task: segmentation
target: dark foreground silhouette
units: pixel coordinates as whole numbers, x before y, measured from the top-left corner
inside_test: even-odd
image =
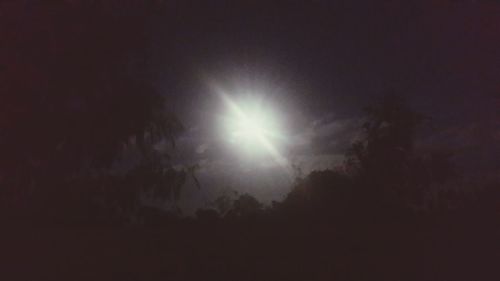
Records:
[[[139,174],[136,169],[119,180],[111,176],[104,177],[105,187],[114,191],[90,193],[102,201],[83,196],[66,199],[72,204],[60,205],[38,215],[31,213],[18,217],[4,213],[6,226],[2,232],[2,274],[12,280],[198,280],[202,279],[215,280],[496,280],[499,276],[496,263],[500,257],[499,185],[488,181],[468,191],[444,188],[458,178],[447,155],[434,152],[428,155],[414,149],[412,135],[417,126],[416,115],[396,98],[390,96],[371,109],[364,127],[364,138],[355,143],[347,154],[345,165],[335,170],[316,171],[303,178],[298,178],[294,187],[283,202],[275,202],[270,206],[264,206],[247,193],[233,199],[223,196],[214,201],[214,209],[199,209],[195,218],[181,217],[178,212],[141,206],[132,185],[148,181],[176,178],[178,174],[160,173],[157,179],[154,164]],[[91,181],[84,187],[89,188],[103,182]]]
[[[163,220],[161,226],[137,227],[55,227],[3,228],[2,233],[2,275],[5,280],[263,280],[498,280],[497,263],[500,251],[498,241],[500,233],[498,225],[498,204],[490,201],[499,193],[485,193],[483,198],[459,210],[437,214],[413,215],[397,208],[389,209],[356,205],[344,209],[343,215],[300,210],[287,211],[282,209],[239,217],[221,219],[210,215],[196,219]]]
[[[177,209],[167,211],[144,206],[139,198],[144,194],[175,204],[187,179],[196,177],[196,165],[174,170],[167,156],[153,149],[158,140],[173,142],[183,127],[165,108],[169,100],[155,88],[156,82],[166,78],[158,73],[171,61],[160,56],[168,47],[168,39],[152,41],[155,22],[164,17],[154,4],[124,4],[120,1],[87,1],[63,1],[29,5],[27,1],[11,1],[3,6],[0,29],[3,40],[2,57],[8,71],[2,72],[0,104],[0,280],[345,280],[476,280],[500,280],[498,265],[500,258],[500,188],[499,183],[484,181],[463,189],[451,188],[460,184],[461,172],[453,167],[453,150],[423,149],[415,144],[419,133],[430,120],[413,111],[399,97],[390,95],[366,110],[366,122],[361,129],[361,139],[355,142],[346,154],[346,162],[336,170],[316,171],[298,180],[284,201],[264,206],[247,193],[237,198],[222,197],[215,200],[213,209],[199,209],[195,218],[182,217]],[[124,150],[137,151],[136,166],[118,173],[112,168]],[[15,17],[28,12],[30,21]]]

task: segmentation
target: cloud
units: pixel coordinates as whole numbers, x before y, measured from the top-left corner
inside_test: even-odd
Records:
[[[207,133],[200,130],[187,130],[179,141],[172,158],[177,164],[192,164],[196,163],[201,167],[196,174],[202,187],[201,191],[192,183],[188,183],[183,192],[182,204],[187,212],[212,201],[225,190],[232,189],[240,193],[250,193],[262,202],[269,202],[273,200],[280,200],[291,190],[295,178],[300,175],[298,170],[293,171],[290,167],[286,170],[279,164],[273,161],[271,156],[267,157],[264,155],[248,158],[248,155],[240,155],[237,150],[232,149],[222,137],[212,133]],[[314,170],[322,170],[334,168],[342,163],[345,152],[359,128],[359,118],[353,118],[339,117],[329,112],[318,118],[301,120],[302,128],[295,128],[285,140],[280,150],[283,156],[288,160],[290,165],[299,166],[303,176]]]
[[[201,154],[203,154],[208,148],[209,147],[208,144],[202,143],[204,144],[198,145],[198,147],[196,149],[196,153]]]
[[[303,154],[312,154],[316,155],[327,154],[343,154],[356,135],[359,127],[359,120],[356,118],[345,118],[336,120],[333,115],[329,114],[322,118],[311,121],[307,129],[302,132],[297,134],[293,137],[293,141],[291,145],[291,150]]]

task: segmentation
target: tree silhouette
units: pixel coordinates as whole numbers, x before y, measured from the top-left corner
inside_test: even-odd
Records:
[[[402,97],[394,94],[384,96],[377,105],[365,108],[367,119],[363,126],[363,137],[353,143],[346,156],[345,164],[348,171],[362,181],[361,185],[368,188],[367,192],[385,201],[400,204],[421,204],[424,194],[433,182],[443,182],[449,179],[454,175],[449,152],[437,150],[431,151],[417,151],[414,146],[418,133],[429,118],[413,110],[407,105]]]
[[[242,194],[233,202],[232,207],[227,214],[228,217],[242,217],[253,216],[259,214],[263,209],[263,205],[254,197],[249,194]]]
[[[353,142],[346,154],[344,165],[334,170],[314,171],[305,177],[298,180],[292,190],[281,204],[276,204],[276,211],[308,217],[348,218],[356,213],[361,216],[367,212],[375,214],[377,209],[384,212],[400,213],[428,207],[430,197],[437,191],[433,189],[434,185],[444,183],[456,175],[451,159],[453,155],[448,151],[441,149],[422,149],[415,144],[429,119],[410,108],[401,96],[390,94],[385,96],[375,105],[365,108],[366,120],[361,128],[361,138]]]
[[[335,216],[344,215],[348,204],[352,204],[352,196],[354,191],[352,181],[347,174],[340,171],[325,170],[323,171],[314,171],[298,183],[287,196],[281,207],[290,212],[307,212],[314,216],[335,215]]]
[[[57,209],[63,205],[77,206],[73,199],[81,202],[101,191],[90,183],[92,179],[108,170],[126,146],[134,145],[139,148],[146,160],[154,156],[153,144],[162,138],[171,141],[183,129],[179,121],[166,108],[166,99],[154,86],[159,67],[152,56],[151,45],[153,35],[151,22],[146,19],[153,15],[154,7],[148,4],[126,5],[87,3],[68,3],[62,1],[43,5],[31,4],[19,5],[18,17],[4,17],[2,26],[16,26],[15,32],[1,27],[2,38],[8,38],[5,50],[9,70],[2,81],[0,108],[2,115],[0,126],[0,163],[1,205],[6,209],[23,208],[32,213],[38,213],[43,209]],[[20,15],[30,13],[30,20],[25,22]],[[160,167],[146,166],[155,174]],[[129,177],[136,177],[141,173],[137,171]]]

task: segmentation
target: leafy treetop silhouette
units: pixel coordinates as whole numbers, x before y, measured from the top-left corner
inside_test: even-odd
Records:
[[[0,128],[0,171],[1,197],[6,208],[28,204],[43,198],[39,203],[48,206],[57,201],[69,201],[73,191],[76,197],[94,192],[86,187],[81,190],[83,183],[69,184],[76,178],[86,177],[86,182],[111,167],[125,146],[136,145],[148,163],[153,156],[152,144],[161,139],[172,140],[184,128],[172,113],[168,111],[164,95],[156,90],[154,83],[161,67],[153,57],[152,46],[152,20],[144,20],[147,14],[153,17],[154,6],[148,4],[126,5],[95,5],[91,3],[72,4],[61,1],[35,7],[30,12],[30,21],[23,21],[16,17],[3,17],[0,32],[3,38],[9,38],[5,47],[6,63],[9,70],[2,81],[0,108],[1,119]],[[9,30],[8,26],[16,26],[14,33]]]
[[[394,94],[384,96],[377,105],[365,108],[367,116],[366,122],[362,125],[363,137],[359,140],[355,141],[347,153],[345,166],[349,172],[363,182],[363,186],[370,187],[373,193],[384,197],[393,202],[401,202],[405,204],[421,204],[425,193],[433,182],[444,182],[452,178],[455,174],[450,159],[452,155],[447,151],[439,150],[417,151],[415,145],[419,133],[423,127],[430,119],[410,108],[402,97]]]

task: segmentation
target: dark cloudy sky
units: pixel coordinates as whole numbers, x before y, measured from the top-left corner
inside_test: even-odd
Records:
[[[343,153],[356,134],[363,108],[388,91],[394,91],[405,96],[415,109],[434,118],[439,131],[419,141],[424,144],[449,145],[461,152],[460,162],[469,169],[500,171],[496,158],[500,153],[500,3],[494,0],[378,1],[331,1],[158,1],[152,13],[136,12],[133,17],[149,23],[148,55],[159,64],[154,86],[167,97],[169,108],[180,118],[187,131],[179,137],[176,149],[167,148],[177,165],[198,164],[202,167],[198,174],[204,188],[199,192],[192,185],[184,191],[193,194],[185,197],[200,201],[222,190],[236,189],[241,192],[250,192],[265,201],[281,197],[288,189],[292,179],[267,161],[249,162],[231,152],[226,136],[220,131],[220,115],[226,109],[213,87],[223,88],[232,98],[238,99],[243,90],[253,90],[280,118],[287,140],[279,146],[285,158],[305,170],[330,168],[342,162]],[[48,5],[43,1],[5,1],[0,4],[0,16],[23,15],[14,19],[20,30],[29,30],[33,41],[45,31],[38,29],[40,19],[35,17],[37,5]],[[109,4],[111,14],[118,17],[134,1],[101,1]],[[72,0],[70,6],[78,7],[79,0]]]
[[[355,134],[362,108],[390,89],[403,94],[416,109],[434,118],[441,131],[427,141],[452,143],[470,154],[471,149],[476,152],[471,163],[494,163],[492,151],[498,152],[500,136],[500,83],[500,4],[496,1],[307,1],[287,2],[246,5],[232,1],[216,1],[200,5],[171,3],[167,17],[157,22],[158,34],[163,34],[171,43],[168,51],[171,66],[165,66],[164,78],[157,82],[165,93],[174,97],[172,108],[177,112],[187,127],[187,131],[179,140],[179,147],[173,153],[177,162],[201,163],[200,179],[212,190],[230,188],[252,192],[262,199],[278,198],[289,184],[286,177],[274,172],[268,165],[247,165],[228,153],[222,135],[217,132],[217,117],[223,105],[211,87],[214,83],[237,96],[238,89],[254,89],[265,95],[271,105],[284,116],[286,131],[289,137],[286,147],[286,157],[306,171],[331,167],[341,162],[343,153]],[[488,153],[480,152],[483,146],[496,147]]]

